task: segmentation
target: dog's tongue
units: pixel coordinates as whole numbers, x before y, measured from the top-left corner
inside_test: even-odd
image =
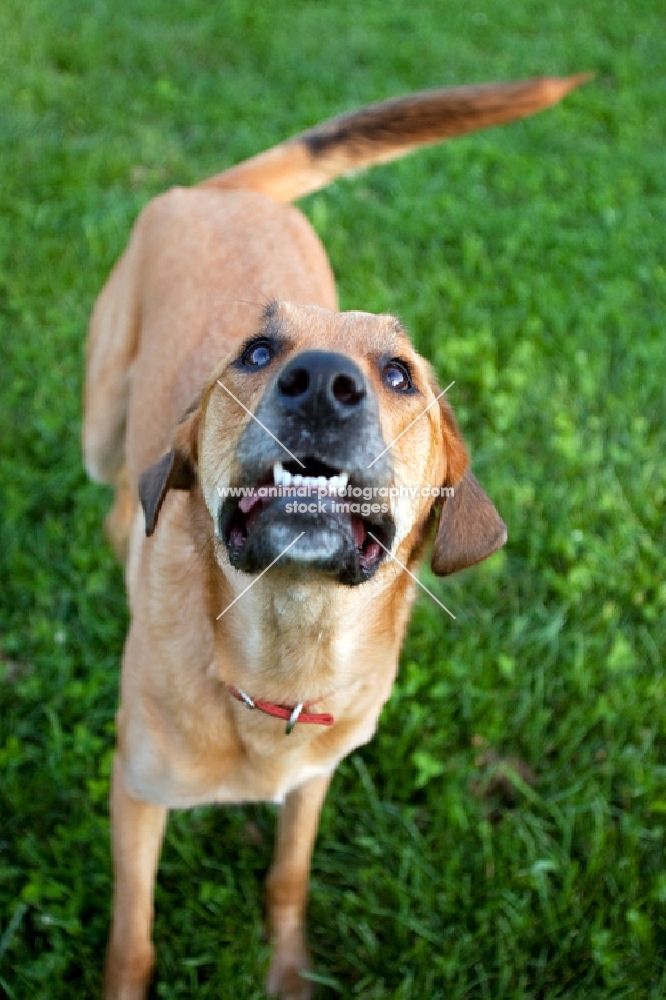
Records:
[[[366,536],[365,528],[361,519],[356,516],[352,516],[351,522],[352,534],[355,545],[360,548],[364,543]]]
[[[255,490],[252,495],[243,496],[239,502],[239,509],[246,515],[254,506],[262,500]]]

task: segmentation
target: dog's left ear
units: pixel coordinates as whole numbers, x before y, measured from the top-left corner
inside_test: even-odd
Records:
[[[198,405],[195,410],[188,412],[179,425],[176,431],[172,448],[157,461],[141,474],[139,480],[139,495],[145,517],[146,535],[151,536],[154,532],[162,505],[168,491],[172,489],[188,490],[197,482],[197,443],[200,420],[200,409]]]
[[[506,526],[491,501],[469,469],[467,454],[450,407],[442,400],[441,408],[443,439],[447,460],[446,485],[453,486],[454,494],[445,499],[440,513],[438,526],[433,548],[431,567],[435,574],[445,576],[474,565],[489,557],[505,544],[507,537]]]

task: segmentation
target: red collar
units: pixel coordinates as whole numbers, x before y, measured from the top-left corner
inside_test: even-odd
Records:
[[[297,722],[316,724],[326,726],[333,726],[335,717],[328,713],[309,713],[304,710],[317,703],[320,699],[294,705],[281,705],[251,698],[245,692],[230,684],[225,685],[235,699],[245,704],[248,708],[257,709],[271,716],[282,719],[287,721],[286,734],[290,734]]]

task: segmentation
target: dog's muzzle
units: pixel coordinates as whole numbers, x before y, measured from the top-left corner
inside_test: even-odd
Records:
[[[304,564],[352,586],[372,577],[393,541],[395,528],[387,499],[378,495],[378,488],[391,486],[391,463],[387,452],[375,461],[386,447],[379,427],[378,402],[360,369],[352,359],[339,353],[310,350],[291,358],[276,375],[257,410],[256,419],[248,423],[239,440],[237,456],[240,471],[235,496],[229,494],[219,506],[218,533],[226,544],[231,565],[248,573],[259,573],[274,561]]]

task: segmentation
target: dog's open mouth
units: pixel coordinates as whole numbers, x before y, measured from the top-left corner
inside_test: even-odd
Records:
[[[362,477],[341,468],[334,467],[314,457],[301,458],[303,468],[295,461],[277,462],[252,486],[237,487],[229,491],[220,509],[219,531],[226,544],[232,565],[247,572],[260,572],[283,553],[285,561],[309,563],[349,584],[361,583],[372,576],[390,548],[395,529],[387,499],[362,484]]]

